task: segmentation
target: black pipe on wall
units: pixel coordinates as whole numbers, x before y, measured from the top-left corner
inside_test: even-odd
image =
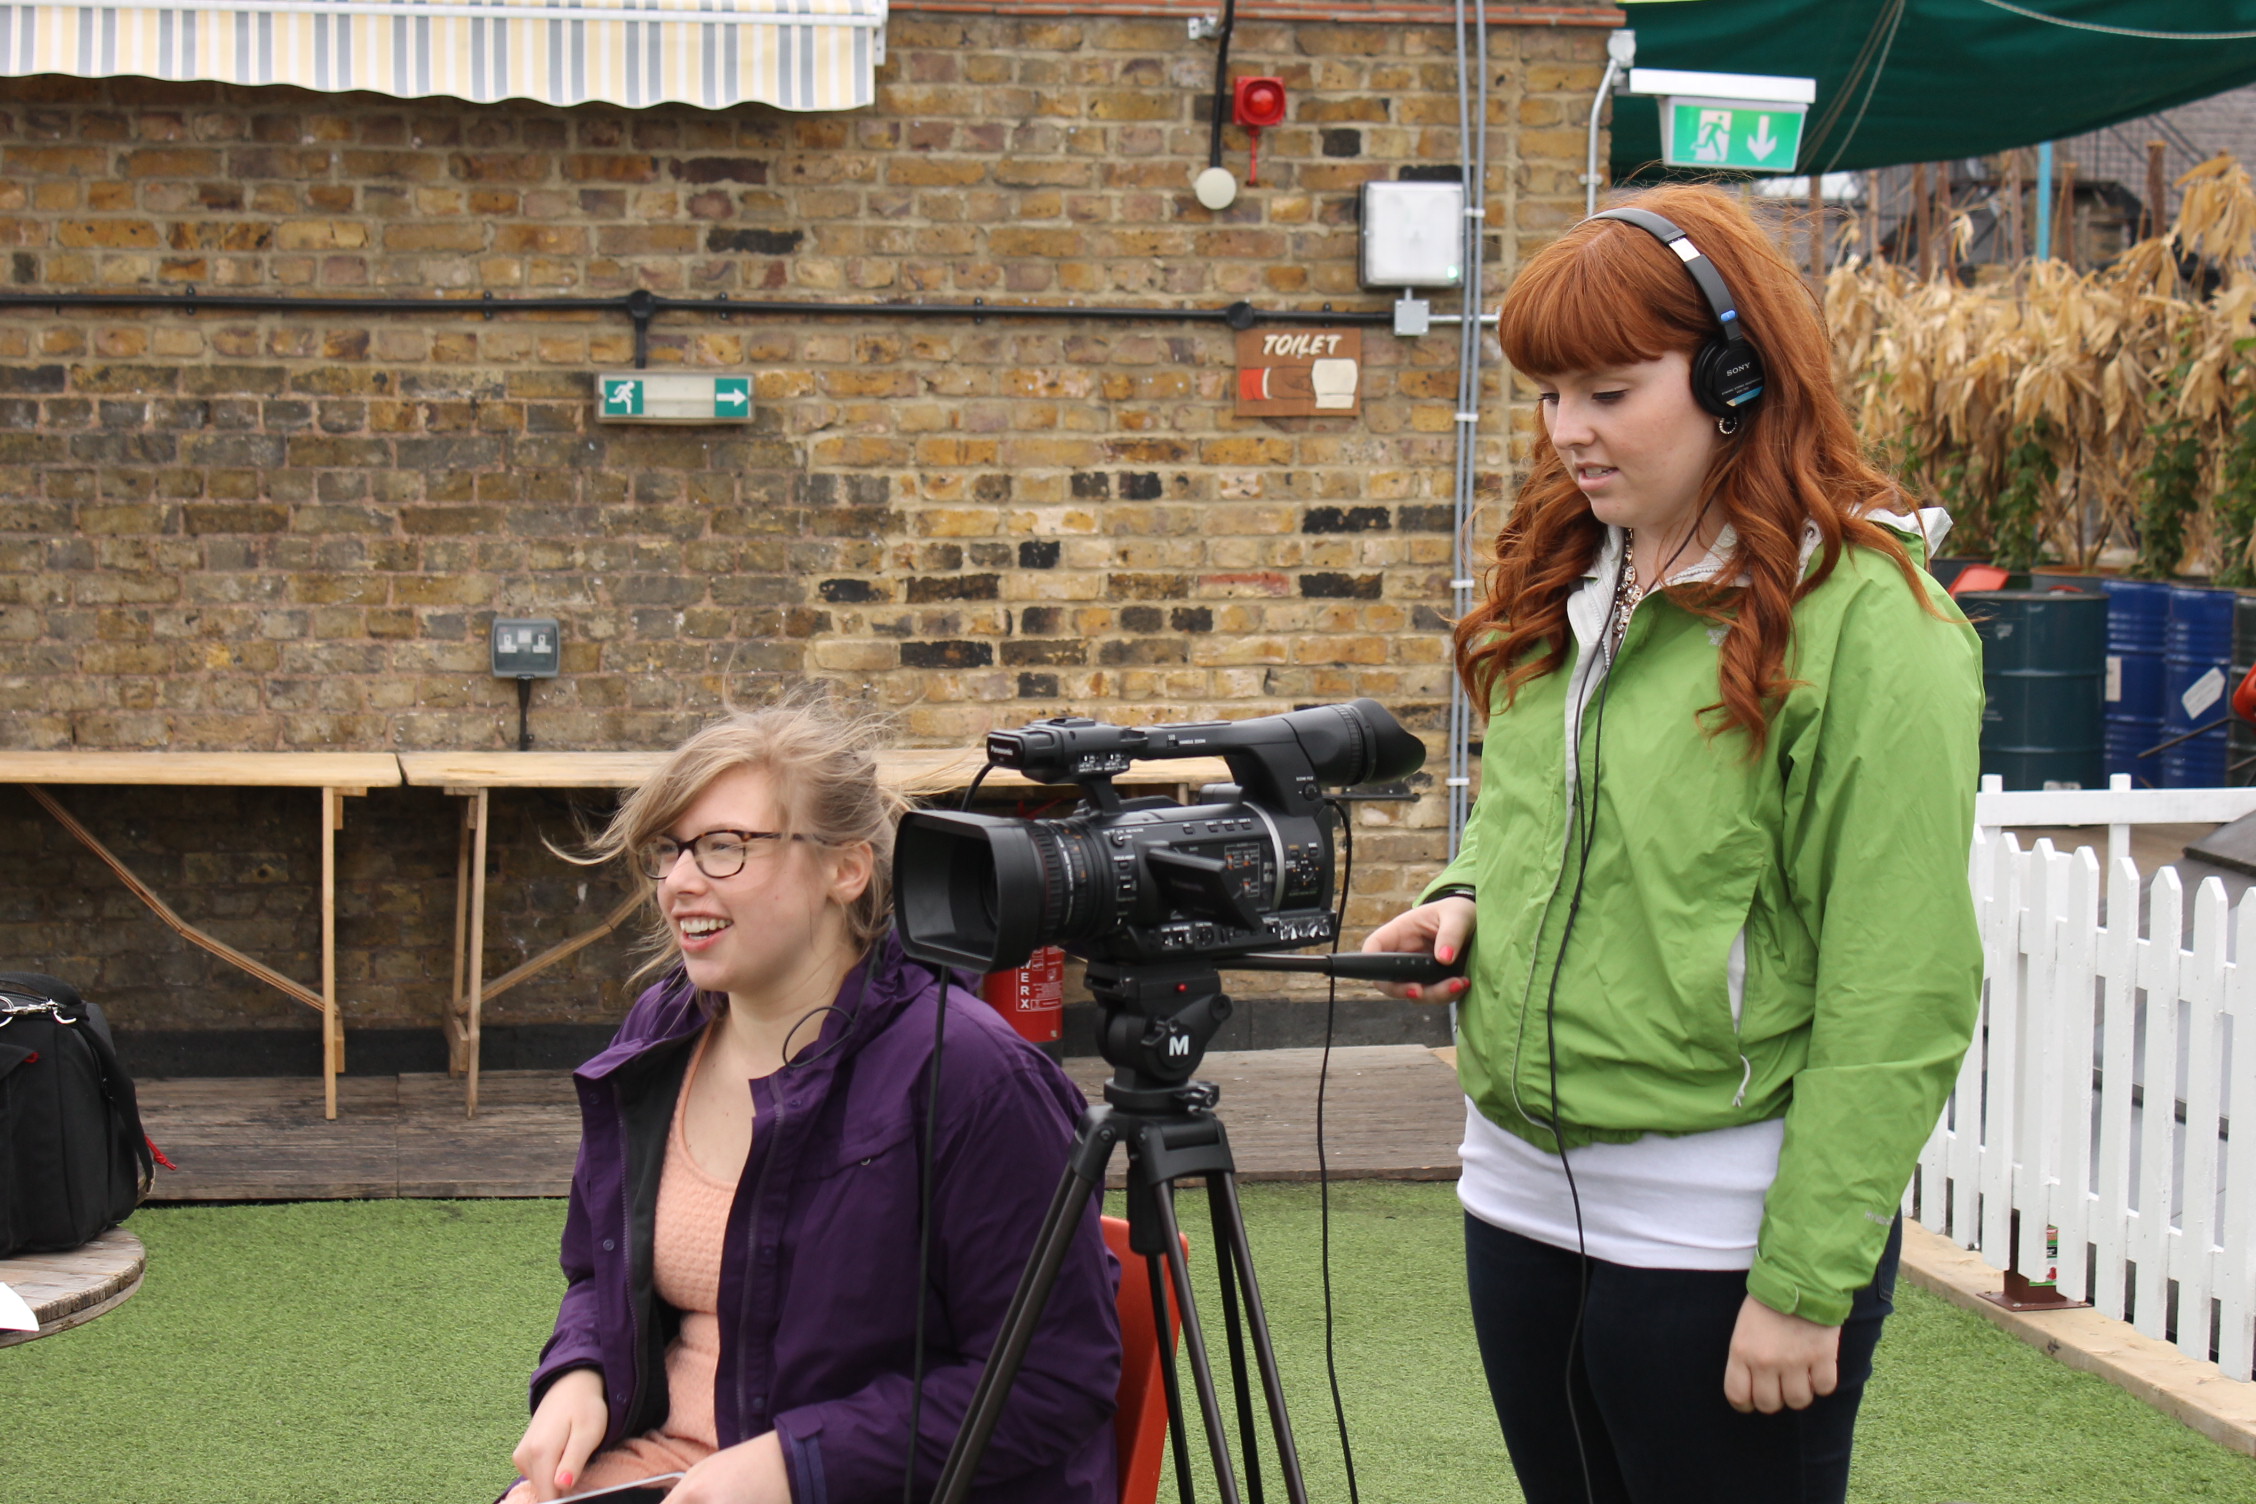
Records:
[[[634,323],[636,369],[647,367],[649,326],[656,314],[667,312],[762,315],[936,318],[1013,318],[1220,323],[1238,331],[1266,324],[1329,324],[1392,325],[1390,310],[1334,310],[1328,303],[1319,310],[1262,309],[1242,300],[1219,308],[1055,304],[989,304],[982,298],[965,303],[804,301],[675,298],[641,289],[615,297],[543,296],[497,299],[489,293],[479,298],[302,296],[199,292],[192,288],[180,293],[0,292],[0,308],[105,308],[166,309],[192,316],[202,311],[359,313],[392,312],[476,312],[488,318],[507,311],[621,311]]]

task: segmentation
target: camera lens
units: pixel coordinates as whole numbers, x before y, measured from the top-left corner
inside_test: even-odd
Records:
[[[920,959],[990,971],[1019,965],[1037,947],[1093,935],[1109,918],[1097,872],[1095,838],[1081,819],[1031,821],[951,812],[919,811],[904,817],[896,845],[895,886],[897,914],[905,948]]]
[[[1036,853],[1043,865],[1043,899],[1036,946],[1063,943],[1091,937],[1103,921],[1096,839],[1083,819],[1033,822],[1032,832]]]

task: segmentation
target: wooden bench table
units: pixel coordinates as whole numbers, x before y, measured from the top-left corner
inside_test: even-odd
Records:
[[[570,937],[488,983],[483,976],[488,817],[493,789],[560,789],[637,787],[664,764],[670,752],[517,752],[401,753],[398,759],[405,781],[412,786],[436,786],[464,800],[458,855],[454,982],[447,1018],[450,1069],[466,1076],[465,1114],[476,1117],[481,1015],[484,1003],[615,930],[646,898],[641,884],[596,925]],[[927,797],[967,787],[984,762],[977,749],[896,749],[878,754],[880,777],[911,797]],[[1122,786],[1181,790],[1230,777],[1226,763],[1219,757],[1138,763],[1117,779]],[[1042,788],[1013,770],[996,769],[983,781],[983,791]]]
[[[336,1077],[343,1067],[343,1035],[336,994],[335,935],[335,838],[343,823],[343,798],[401,783],[399,761],[390,753],[310,752],[234,752],[36,751],[0,750],[0,782],[18,784],[100,860],[163,922],[194,944],[322,1014],[324,1092],[327,1117],[336,1117]],[[45,786],[66,785],[305,788],[319,790],[319,882],[321,973],[318,989],[295,981],[186,922],[66,810]]]
[[[85,1323],[117,1307],[140,1290],[146,1262],[145,1250],[138,1239],[122,1228],[112,1228],[84,1247],[66,1253],[26,1254],[0,1260],[0,1283],[5,1283],[26,1301],[40,1324],[34,1331],[0,1331],[0,1347],[33,1341]]]

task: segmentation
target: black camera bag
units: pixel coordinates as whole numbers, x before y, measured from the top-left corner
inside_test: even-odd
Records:
[[[59,1252],[79,1247],[126,1218],[147,1193],[154,1173],[151,1147],[143,1132],[132,1082],[120,1066],[102,1011],[65,982],[37,973],[0,973],[0,1258],[20,1253]]]

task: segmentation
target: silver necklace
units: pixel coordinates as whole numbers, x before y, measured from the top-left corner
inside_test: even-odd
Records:
[[[1639,580],[1635,569],[1632,550],[1634,534],[1625,528],[1621,568],[1622,578],[1617,592],[1619,601],[1611,627],[1609,653],[1618,653],[1626,634],[1631,617],[1648,588]]]

